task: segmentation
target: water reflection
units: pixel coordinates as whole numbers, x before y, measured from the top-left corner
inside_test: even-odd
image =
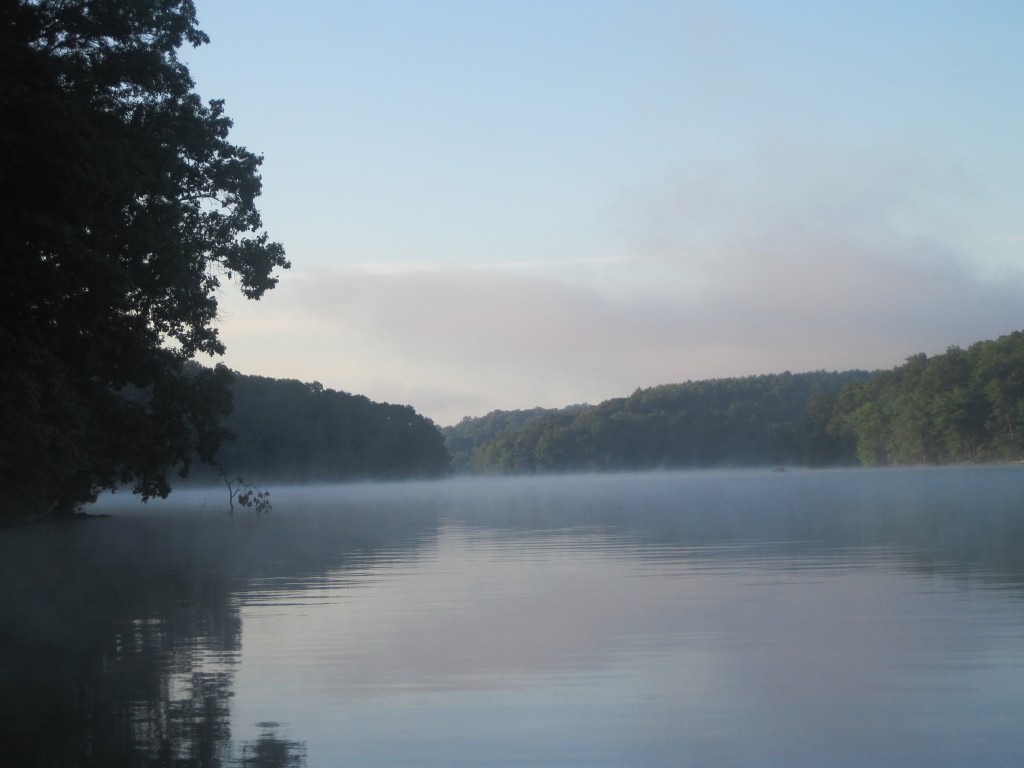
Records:
[[[113,500],[107,505],[121,514],[111,518],[0,531],[0,706],[0,733],[6,764],[22,766],[105,766],[116,765],[187,766],[300,766],[304,761],[304,745],[286,738],[286,727],[258,728],[248,741],[232,741],[230,706],[242,643],[239,597],[251,580],[307,585],[322,573],[371,558],[378,549],[393,552],[415,547],[424,532],[422,518],[398,510],[386,526],[363,526],[357,521],[326,536],[284,522],[194,514],[201,506],[186,494],[184,504],[140,513]]]
[[[270,518],[205,513],[202,493],[185,493],[141,513],[117,497],[105,504],[113,519],[0,531],[0,735],[9,764],[29,766],[288,766],[352,764],[819,765],[999,765],[1016,751],[1017,735],[1006,723],[1024,702],[1024,619],[1024,516],[1020,510],[1021,467],[905,472],[719,472],[496,480],[281,490]]]
[[[993,586],[1024,594],[1024,466],[1009,466],[896,470],[655,473],[644,475],[600,475],[572,483],[563,478],[541,478],[519,488],[516,478],[467,484],[452,496],[449,518],[471,529],[501,530],[512,535],[569,532],[581,546],[589,546],[585,536],[600,537],[605,550],[621,550],[625,557],[704,564],[755,562],[769,567],[798,570],[835,563],[844,568],[856,561],[867,566],[874,557],[925,573],[986,580]]]
[[[279,724],[272,722],[263,722],[256,725],[264,731],[254,741],[244,743],[240,751],[241,755],[237,762],[238,768],[300,768],[305,765],[305,745],[301,742],[283,740],[276,735]]]

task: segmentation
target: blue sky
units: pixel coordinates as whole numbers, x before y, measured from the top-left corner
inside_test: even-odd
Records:
[[[243,372],[309,380],[383,401],[409,403],[442,425],[491,410],[599,401],[665,382],[793,370],[893,367],[909,355],[997,336],[1024,327],[1024,8],[1015,0],[962,2],[571,2],[364,2],[198,0],[199,19],[212,44],[182,53],[203,97],[225,99],[235,141],[265,155],[262,209],[270,236],[284,243],[294,267],[262,302],[248,303],[225,291],[221,323],[228,365]]]

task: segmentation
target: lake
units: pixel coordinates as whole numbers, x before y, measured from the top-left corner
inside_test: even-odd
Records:
[[[272,514],[226,513],[225,490],[179,491],[164,502],[141,505],[127,493],[106,497],[93,510],[111,518],[0,530],[0,736],[5,765],[26,766],[782,766],[1021,766],[1024,758],[1024,466],[911,470],[711,471],[273,488]]]

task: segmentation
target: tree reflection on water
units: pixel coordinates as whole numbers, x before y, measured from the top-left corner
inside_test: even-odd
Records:
[[[231,704],[242,648],[241,600],[253,584],[271,582],[290,589],[330,569],[358,566],[377,551],[410,552],[437,534],[437,514],[396,511],[382,528],[374,510],[347,509],[344,525],[319,525],[315,515],[302,526],[286,516],[233,516],[197,513],[202,498],[183,493],[175,505],[139,512],[137,506],[112,518],[0,529],[0,746],[5,764],[31,768],[35,766],[84,768],[122,766],[193,768],[279,767],[298,768],[306,763],[305,743],[287,739],[287,724],[258,723],[254,741],[232,739]],[[329,499],[318,513],[333,519],[338,511]],[[241,729],[255,724],[235,723]]]
[[[377,575],[394,574],[393,586],[427,580],[374,615],[391,621],[413,602],[418,622],[424,623],[426,589],[442,586],[433,644],[444,661],[452,628],[445,618],[460,607],[461,581],[497,556],[499,577],[509,554],[525,556],[519,578],[534,565],[557,562],[562,544],[570,566],[629,565],[621,571],[642,573],[647,595],[655,573],[706,573],[709,578],[745,569],[773,595],[781,576],[875,566],[994,592],[1013,601],[1024,595],[1024,524],[1019,505],[1020,466],[940,471],[683,473],[462,481],[437,484],[296,489],[283,494],[282,513],[264,517],[202,513],[203,495],[188,491],[157,510],[122,512],[112,519],[0,529],[0,763],[27,768],[125,766],[190,768],[301,767],[307,763],[306,743],[292,738],[290,727],[309,737],[311,754],[325,749],[300,714],[307,690],[293,686],[290,699],[262,689],[256,708],[246,682],[288,667],[288,653],[297,653],[304,673],[317,678],[329,663],[337,690],[346,691],[345,680],[393,679],[391,663],[421,648],[423,634],[405,634],[380,652],[357,645],[384,635],[351,631],[358,653],[338,652],[332,624],[305,627],[284,610],[274,632],[259,634],[259,616],[325,587],[350,590],[349,624],[371,625],[374,590]],[[529,666],[521,655],[489,667],[487,654],[477,654],[474,669],[519,675],[558,668],[562,659],[593,659],[591,643],[566,644],[540,660],[558,659],[552,666]],[[587,589],[565,595],[592,597],[579,633],[625,625],[617,611],[633,599],[626,590],[618,603]],[[573,641],[561,611],[546,599],[508,604],[544,617],[558,616],[554,639]],[[703,602],[710,628],[748,625],[747,607],[717,611],[711,599]],[[466,711],[461,700],[449,711],[431,707],[432,723],[451,722],[457,739]],[[367,720],[343,723],[350,740],[335,739],[333,750],[350,756]],[[484,642],[515,613],[494,600],[503,617],[476,630]],[[731,656],[756,670],[761,657],[745,655],[747,635],[742,632]],[[495,613],[478,609],[475,577],[466,580],[474,601],[466,615],[493,618]],[[408,668],[435,680],[455,667],[431,668],[426,653],[423,668]],[[392,746],[386,724],[365,744]],[[444,550],[454,541],[465,543],[470,555]],[[243,615],[249,635],[243,676]],[[304,653],[312,647],[337,651],[320,657]],[[327,631],[304,645],[302,632]],[[665,593],[695,586],[684,578]],[[522,734],[510,720],[510,744]],[[448,743],[430,729],[431,744]],[[252,722],[266,717],[290,722]],[[550,594],[546,581],[536,594]]]
[[[278,737],[276,724],[270,724],[254,742],[237,745],[231,741],[230,706],[236,664],[241,647],[241,621],[237,602],[231,595],[232,574],[212,546],[188,549],[158,529],[129,522],[90,521],[3,532],[0,542],[0,609],[4,618],[0,635],[0,683],[4,694],[0,707],[0,727],[6,764],[22,766],[303,766],[304,745]]]
[[[240,760],[236,763],[242,768],[299,768],[305,764],[305,746],[300,742],[289,741],[278,738],[276,734],[278,724],[271,722],[257,724],[265,730],[255,741],[246,743],[242,746]]]

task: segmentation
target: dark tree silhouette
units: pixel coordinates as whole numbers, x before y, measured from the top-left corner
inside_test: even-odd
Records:
[[[169,493],[168,469],[186,473],[193,458],[211,459],[224,435],[219,421],[230,410],[229,371],[186,366],[196,354],[223,354],[216,327],[217,293],[223,282],[235,282],[246,297],[256,300],[276,284],[275,269],[288,267],[282,246],[267,239],[255,202],[261,191],[260,157],[228,141],[231,124],[220,101],[202,102],[176,50],[205,43],[192,0],[1,0],[0,17],[0,244],[4,267],[0,295],[0,512],[18,515],[48,510],[67,514],[102,491],[129,482],[143,498]]]
[[[236,374],[231,385],[235,409],[225,422],[236,438],[225,442],[215,458],[222,471],[217,476],[223,482],[237,480],[235,473],[261,485],[271,482],[339,481],[358,479],[393,479],[437,477],[447,474],[451,460],[437,426],[409,406],[374,402],[366,397],[333,390],[317,382],[306,383],[298,381]]]

